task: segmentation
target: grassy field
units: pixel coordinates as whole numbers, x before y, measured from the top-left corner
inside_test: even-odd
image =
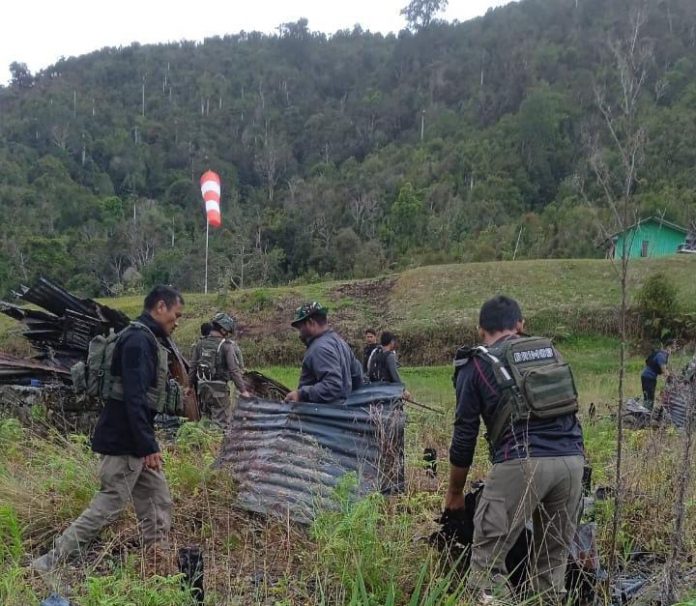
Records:
[[[435,322],[475,323],[478,309],[483,300],[498,293],[503,293],[516,298],[521,302],[526,313],[532,316],[551,310],[570,311],[581,309],[603,309],[617,305],[620,299],[618,282],[614,266],[607,260],[534,260],[530,261],[473,263],[464,265],[445,265],[414,269],[400,275],[392,296],[392,311],[400,323],[425,324]],[[632,261],[631,269],[630,291],[635,293],[648,275],[658,272],[668,274],[680,286],[679,303],[685,311],[696,311],[696,286],[692,278],[696,269],[696,259],[684,255],[661,259],[643,259]]]
[[[498,293],[506,293],[519,299],[531,330],[561,339],[573,335],[617,335],[616,310],[619,299],[617,281],[613,265],[608,260],[537,260],[423,267],[373,280],[323,283],[208,294],[187,293],[184,315],[175,337],[183,352],[187,353],[197,337],[200,324],[222,309],[233,314],[239,319],[239,339],[249,365],[298,364],[303,348],[289,324],[296,307],[306,300],[319,300],[329,307],[332,323],[356,348],[360,346],[364,329],[370,327],[396,331],[402,343],[402,359],[409,365],[429,365],[449,362],[457,346],[474,341],[477,311],[484,300]],[[685,313],[696,313],[696,257],[684,255],[661,259],[643,259],[632,262],[630,289],[633,296],[647,276],[656,272],[667,273],[677,285],[680,310]],[[0,350],[26,353],[26,343],[20,336],[21,328],[13,321],[0,315]],[[142,294],[100,301],[135,317],[141,312]],[[641,330],[632,325],[634,335]]]
[[[592,335],[617,336],[618,283],[612,262],[602,259],[565,260],[559,259],[423,267],[377,279],[252,289],[222,293],[185,293],[186,304],[183,318],[174,337],[185,355],[197,338],[200,325],[221,310],[233,313],[239,320],[238,338],[249,366],[296,365],[301,360],[303,348],[290,324],[295,308],[304,301],[319,300],[330,308],[331,322],[357,350],[362,344],[362,334],[366,327],[396,331],[401,341],[401,356],[404,363],[415,366],[449,363],[458,345],[475,341],[477,310],[484,300],[498,293],[506,293],[519,299],[528,322],[529,330],[561,339]],[[691,254],[663,259],[640,259],[631,264],[630,291],[633,297],[647,276],[660,271],[669,275],[677,286],[681,313],[696,314],[696,259]],[[21,327],[12,320],[0,315],[0,350],[22,354],[28,353],[27,343],[21,337]],[[140,312],[143,298],[140,294],[100,301],[124,312],[134,319]],[[640,337],[640,328],[635,322],[630,326],[633,337]]]
[[[321,515],[310,529],[298,528],[281,521],[259,520],[234,510],[234,484],[224,472],[211,469],[221,438],[203,424],[187,424],[175,442],[165,442],[166,471],[175,502],[174,546],[200,544],[205,549],[207,604],[270,604],[278,606],[297,604],[414,604],[451,605],[468,603],[451,585],[436,563],[435,553],[420,539],[434,530],[447,478],[447,454],[452,425],[453,395],[449,366],[403,367],[403,376],[416,400],[445,409],[443,415],[410,408],[407,429],[407,493],[387,500],[379,496]],[[124,547],[137,536],[132,512],[107,530],[83,562],[64,567],[49,583],[22,568],[28,553],[38,553],[80,512],[96,489],[97,458],[90,453],[85,436],[64,437],[43,431],[39,414],[36,427],[24,428],[11,419],[0,422],[0,603],[5,606],[36,605],[53,587],[66,593],[80,606],[138,604],[170,606],[187,604],[174,580],[152,575],[173,570],[163,562],[154,568],[148,552]],[[620,531],[620,553],[639,548],[666,554],[670,536],[674,477],[681,437],[673,430],[643,430],[626,432],[626,486],[630,497]],[[563,343],[562,351],[574,367],[580,392],[587,452],[597,485],[612,485],[614,457],[614,423],[609,414],[615,408],[618,341],[607,338],[578,338]],[[425,446],[438,450],[440,474],[436,480],[427,477],[420,462]],[[692,489],[688,504],[687,549],[696,550],[696,497]],[[297,367],[264,367],[265,373],[291,386],[298,379]],[[638,394],[642,358],[630,358],[627,393]],[[480,442],[470,479],[483,478],[488,467],[484,442]],[[601,543],[606,552],[610,506],[597,512]],[[591,421],[586,414],[590,401],[598,406],[599,416]],[[685,362],[690,352],[683,352],[672,361],[675,367]]]
[[[616,308],[619,298],[613,265],[607,260],[540,260],[528,261],[423,267],[377,280],[342,283],[334,282],[292,287],[254,289],[221,295],[187,295],[187,309],[177,337],[185,352],[195,340],[200,323],[219,310],[231,311],[240,319],[240,341],[252,365],[295,364],[301,359],[302,347],[289,325],[294,310],[302,301],[318,299],[329,306],[333,325],[356,347],[360,345],[363,330],[368,326],[396,331],[401,336],[403,361],[414,366],[449,362],[457,346],[474,340],[478,309],[484,300],[500,292],[519,298],[531,330],[562,338],[572,335],[616,334]],[[635,261],[632,267],[631,292],[635,294],[648,274],[666,272],[679,287],[679,306],[683,312],[696,312],[696,259],[690,256]],[[134,315],[139,310],[139,298],[104,301]]]

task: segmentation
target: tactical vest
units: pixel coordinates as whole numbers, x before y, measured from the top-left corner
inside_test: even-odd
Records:
[[[167,350],[145,324],[135,321],[118,334],[111,334],[107,337],[100,335],[93,338],[88,347],[87,363],[80,362],[71,369],[74,388],[77,393],[85,393],[90,396],[99,398],[105,401],[109,399],[123,401],[124,395],[122,377],[112,374],[113,357],[120,338],[129,330],[144,330],[156,347],[157,354],[156,377],[155,385],[147,388],[147,400],[149,408],[158,413],[178,415],[183,413],[181,388],[175,380],[169,378],[168,358],[169,354]]]
[[[487,429],[487,439],[491,448],[495,448],[505,431],[514,424],[532,419],[549,419],[576,412],[578,408],[577,391],[571,368],[563,360],[548,338],[540,337],[524,337],[505,340],[490,347],[460,348],[455,357],[455,371],[453,379],[455,383],[458,372],[473,356],[485,359],[491,364],[500,394],[500,400],[494,417]]]
[[[199,381],[228,381],[232,378],[227,365],[225,354],[223,350],[224,345],[227,344],[236,347],[233,341],[225,338],[210,335],[201,339],[198,348],[199,355],[196,367],[196,373]]]

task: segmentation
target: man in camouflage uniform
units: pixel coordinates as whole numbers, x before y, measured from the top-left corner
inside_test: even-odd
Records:
[[[251,397],[244,382],[243,375],[244,362],[240,348],[231,338],[235,332],[236,324],[234,318],[225,313],[218,313],[211,320],[212,327],[210,333],[199,341],[194,349],[190,375],[191,383],[197,385],[198,396],[203,414],[209,415],[214,424],[223,429],[227,427],[237,396],[231,397],[228,382],[232,381],[237,392],[243,397]]]

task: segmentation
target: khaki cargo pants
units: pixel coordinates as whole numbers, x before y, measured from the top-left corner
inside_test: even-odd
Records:
[[[143,468],[143,459],[132,456],[116,456],[104,455],[99,469],[100,489],[86,509],[56,541],[55,550],[60,557],[71,557],[77,555],[98,535],[102,528],[115,522],[131,499],[137,516],[143,544],[165,541],[171,526],[172,501],[166,479],[162,472]]]
[[[527,523],[533,522],[533,547],[530,563],[530,574],[534,593],[549,601],[560,600],[564,594],[564,582],[569,546],[574,536],[582,493],[582,480],[584,460],[582,456],[532,458],[508,461],[494,465],[487,478],[475,516],[469,587],[476,592],[482,591],[507,597],[511,594],[506,582],[508,572],[505,566],[505,558]]]
[[[198,395],[204,415],[209,416],[214,424],[222,429],[226,429],[230,421],[233,409],[233,400],[231,396],[228,383],[223,381],[205,381],[199,381],[198,388]]]

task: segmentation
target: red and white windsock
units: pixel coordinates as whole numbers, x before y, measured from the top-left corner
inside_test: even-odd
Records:
[[[220,198],[221,194],[220,179],[218,174],[209,170],[202,175],[200,179],[201,189],[202,194],[206,207],[207,221],[210,226],[217,227],[221,226]]]

